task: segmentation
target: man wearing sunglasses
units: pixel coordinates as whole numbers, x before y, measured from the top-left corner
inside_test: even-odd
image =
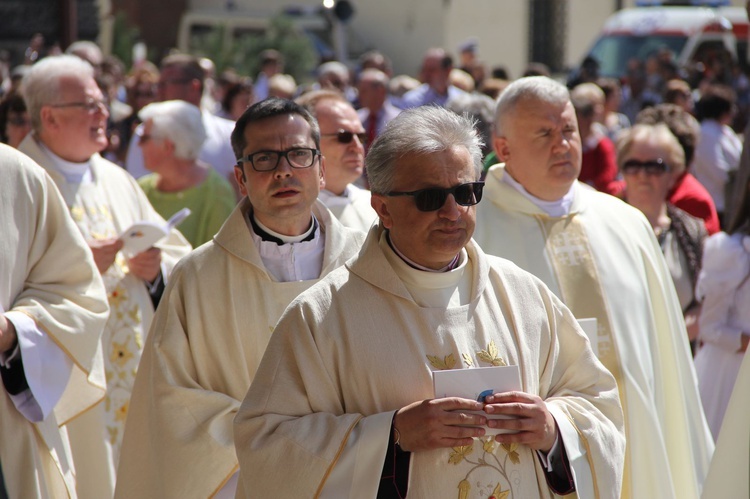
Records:
[[[470,120],[435,105],[407,110],[392,121],[372,147],[367,158],[373,205],[380,218],[358,255],[297,298],[278,323],[252,385],[235,419],[235,443],[240,464],[239,497],[432,497],[479,496],[545,498],[574,489],[570,472],[576,471],[576,484],[594,486],[590,476],[595,476],[598,497],[617,496],[625,441],[614,379],[596,359],[569,311],[537,279],[506,261],[488,256],[472,241],[475,207],[482,197],[481,142]],[[523,379],[521,391],[491,391],[487,398],[434,397],[433,371],[507,365],[517,366]],[[564,438],[557,424],[574,430]],[[512,417],[488,420],[492,414]],[[513,432],[494,435],[499,428]]]
[[[686,329],[672,279],[650,224],[638,210],[611,196],[592,190],[576,180],[581,170],[581,141],[574,109],[567,88],[547,77],[528,77],[517,80],[504,90],[497,105],[493,145],[502,164],[491,167],[486,178],[486,200],[478,211],[475,239],[485,251],[508,259],[539,277],[570,309],[577,319],[595,319],[591,341],[599,359],[616,378],[625,416],[628,451],[625,462],[622,497],[698,497],[713,448],[696,385]],[[650,164],[641,166],[653,171],[664,167]]]
[[[235,498],[237,459],[232,440],[232,420],[250,384],[279,315],[297,295],[358,252],[365,234],[342,226],[316,198],[323,181],[325,162],[319,151],[320,137],[316,121],[305,109],[289,100],[270,98],[252,105],[238,120],[231,139],[237,159],[235,174],[244,196],[213,240],[186,257],[174,274],[149,335],[134,388],[118,476],[116,497],[202,497]]]
[[[296,101],[306,107],[319,123],[321,134],[320,150],[325,160],[325,188],[321,189],[319,198],[334,214],[343,225],[367,232],[377,217],[370,204],[370,195],[368,191],[357,186],[355,182],[361,179],[364,171],[365,143],[366,134],[358,115],[352,106],[341,93],[329,90],[320,90],[307,93]]]

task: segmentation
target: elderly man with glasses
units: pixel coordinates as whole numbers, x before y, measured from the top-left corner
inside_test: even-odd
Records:
[[[647,219],[636,209],[613,197],[593,190],[576,180],[581,170],[582,145],[575,110],[566,86],[542,75],[518,79],[502,92],[497,105],[493,145],[501,164],[491,167],[486,178],[486,201],[477,211],[476,241],[488,253],[508,259],[541,279],[570,309],[577,319],[590,319],[592,342],[600,360],[616,378],[624,412],[627,446],[622,497],[697,498],[714,448],[700,401],[681,308],[670,273]],[[653,172],[664,169],[663,163],[633,164]]]
[[[366,133],[357,113],[343,95],[338,92],[329,90],[319,90],[306,93],[296,101],[307,108],[319,123],[321,134],[321,152],[326,161],[325,176],[326,186],[321,191],[319,198],[345,226],[367,231],[378,217],[370,205],[370,195],[368,191],[357,186],[355,182],[363,180]]]
[[[90,248],[107,290],[111,312],[102,339],[107,377],[107,395],[105,401],[75,420],[69,429],[79,482],[79,495],[86,497],[109,497],[113,494],[114,475],[132,387],[146,334],[167,279],[175,263],[191,249],[189,243],[174,229],[156,245],[136,254],[123,247],[122,235],[135,223],[148,222],[163,226],[167,223],[155,211],[134,179],[121,168],[101,157],[98,153],[107,146],[106,125],[109,113],[94,78],[94,71],[90,64],[74,56],[66,55],[45,58],[34,65],[24,77],[21,89],[29,110],[33,130],[18,148],[45,168],[55,182]],[[99,456],[95,451],[106,444],[107,451]]]
[[[239,497],[408,497],[502,497],[547,498],[579,488],[593,492],[585,497],[618,497],[624,448],[622,414],[613,377],[598,361],[570,311],[537,279],[504,260],[486,256],[472,240],[476,204],[482,199],[481,142],[470,120],[434,105],[407,110],[394,119],[372,146],[367,158],[373,205],[381,222],[371,229],[360,253],[300,296],[287,309],[277,325],[251,387],[235,419],[235,442],[240,465]],[[447,376],[461,389],[460,397],[434,389],[432,378]],[[513,390],[497,386],[499,370],[518,380]],[[466,376],[489,377],[469,386],[456,379]]]
[[[325,162],[320,153],[320,134],[314,118],[303,108],[291,101],[271,98],[251,106],[237,122],[231,138],[237,161],[235,176],[244,196],[214,239],[185,258],[175,272],[149,335],[136,381],[118,476],[117,497],[203,497],[234,498],[238,465],[232,437],[232,420],[253,378],[275,324],[286,306],[299,294],[358,252],[365,234],[342,226],[317,199],[323,180]]]

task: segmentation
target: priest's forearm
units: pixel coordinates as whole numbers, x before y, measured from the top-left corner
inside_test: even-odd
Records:
[[[17,342],[17,338],[15,328],[12,322],[4,315],[0,315],[0,354],[3,354],[14,349]]]

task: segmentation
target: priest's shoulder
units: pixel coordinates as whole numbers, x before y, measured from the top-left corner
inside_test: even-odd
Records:
[[[587,186],[584,188],[580,188],[579,193],[585,201],[585,208],[587,211],[612,220],[615,224],[634,222],[646,228],[651,231],[650,225],[641,211],[622,200],[614,196],[597,191]]]
[[[39,165],[31,158],[18,150],[0,142],[0,168],[3,172],[3,176],[7,178],[11,176],[24,177],[33,177],[40,179],[44,178],[47,174],[45,169]]]

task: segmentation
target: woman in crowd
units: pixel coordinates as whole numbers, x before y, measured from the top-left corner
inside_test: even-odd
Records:
[[[688,329],[688,335],[692,345],[698,333],[697,323],[700,307],[694,291],[700,270],[703,244],[707,235],[703,221],[668,203],[667,195],[676,180],[685,170],[685,153],[677,139],[664,124],[651,125],[639,124],[624,131],[618,143],[617,157],[618,165],[626,184],[625,197],[627,202],[642,211],[650,223],[659,242],[671,273]]]
[[[750,340],[750,256],[750,165],[744,161],[736,176],[734,209],[729,215],[726,231],[715,234],[707,240],[703,258],[703,269],[699,278],[697,292],[704,305],[700,318],[700,338],[702,345],[695,359],[701,397],[710,428],[716,440],[735,381]]]
[[[31,130],[31,121],[24,101],[21,95],[17,92],[11,92],[4,97],[0,103],[0,141],[16,148],[25,137]]]

